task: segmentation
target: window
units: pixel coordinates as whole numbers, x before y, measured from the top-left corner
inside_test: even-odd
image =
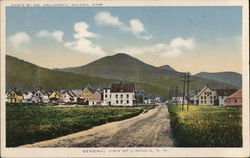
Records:
[[[129,98],[129,95],[127,93],[127,98]]]
[[[116,100],[116,104],[120,103],[118,102],[120,101]]]
[[[127,104],[129,104],[129,100],[127,100]]]
[[[211,99],[213,99],[211,95],[210,98]]]
[[[123,104],[123,100],[121,100],[121,104]]]
[[[211,99],[210,103],[213,104],[213,101]]]
[[[200,102],[203,104],[203,101]]]
[[[121,93],[120,98],[123,98],[123,95]]]
[[[206,101],[203,102],[206,104]]]
[[[235,103],[237,103],[237,99],[235,99]]]
[[[204,96],[204,99],[206,99],[206,96]]]
[[[110,93],[110,97],[111,99],[111,95]]]
[[[206,96],[206,91],[205,94]]]
[[[214,96],[214,99],[216,99],[216,96]]]
[[[116,94],[116,99],[118,99],[118,94]]]
[[[212,93],[213,92],[210,92],[210,96]]]
[[[107,94],[105,94],[105,98],[107,98]]]
[[[223,96],[220,97],[223,99]]]
[[[203,99],[203,96],[201,96],[201,99]]]

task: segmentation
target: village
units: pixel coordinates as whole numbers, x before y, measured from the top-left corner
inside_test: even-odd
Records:
[[[113,83],[110,88],[99,88],[95,89],[88,85],[85,88],[79,89],[46,90],[42,88],[39,88],[35,90],[29,90],[21,91],[15,88],[9,90],[6,94],[6,102],[11,103],[47,103],[70,104],[76,104],[94,106],[125,106],[148,105],[153,105],[157,103],[166,102],[164,103],[179,104],[206,105],[229,106],[242,105],[242,89],[223,88],[225,89],[212,89],[207,85],[201,90],[196,90],[192,95],[186,96],[177,93],[172,95],[170,100],[165,100],[160,96],[149,95],[144,93],[144,90],[136,89],[134,83],[124,83]]]
[[[124,83],[113,83],[110,88],[102,88],[104,89],[99,88],[95,89],[88,85],[84,88],[80,89],[76,89],[68,90],[70,89],[56,90],[52,90],[48,91],[42,88],[39,88],[35,90],[29,90],[21,91],[15,88],[9,90],[6,94],[6,102],[11,103],[51,103],[68,104],[72,103],[84,105],[95,106],[122,106],[145,105],[150,105],[161,102],[161,98],[158,96],[146,95],[143,90],[135,89],[135,84],[131,83]]]
[[[184,96],[181,94],[175,93],[177,94],[173,95],[172,99],[170,102],[173,104],[182,104],[201,105],[208,105],[227,106],[235,106],[242,105],[242,89],[230,88],[217,89],[211,88],[207,85],[202,89],[200,90],[195,90],[195,92],[188,97]]]

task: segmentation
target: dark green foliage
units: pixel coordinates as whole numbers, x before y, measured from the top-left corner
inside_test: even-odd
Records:
[[[181,106],[177,105],[168,105],[169,109],[171,121],[171,125],[175,146],[180,147],[242,147],[242,107],[228,107],[206,106],[190,106],[190,111],[182,111]]]
[[[140,107],[83,107],[65,108],[61,108],[49,106],[38,106],[26,105],[28,106],[17,104],[19,105],[11,105],[7,104],[6,109],[6,143],[7,147],[12,147],[36,142],[50,139],[69,134],[88,129],[94,126],[100,125],[109,122],[116,121],[132,117],[137,115],[141,113],[143,109],[147,109],[154,108],[154,106]]]

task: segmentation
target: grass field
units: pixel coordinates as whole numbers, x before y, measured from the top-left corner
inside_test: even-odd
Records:
[[[137,115],[141,113],[144,109],[148,110],[149,109],[154,108],[154,106],[141,107],[87,107],[61,108],[49,106],[38,106],[12,105],[6,105],[6,147],[12,147],[27,144],[50,139],[69,134],[88,129],[92,127],[114,121],[116,121],[132,117]]]
[[[242,107],[229,107],[207,106],[190,106],[190,111],[182,111],[180,105],[168,105],[169,109],[171,121],[171,125],[173,137],[174,138],[175,146],[180,147],[242,147]]]

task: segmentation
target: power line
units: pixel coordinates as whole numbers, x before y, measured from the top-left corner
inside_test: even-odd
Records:
[[[186,79],[187,85],[187,112],[189,109],[189,88],[190,78],[190,74],[191,73],[187,72],[187,81]]]
[[[182,110],[184,110],[184,105],[185,91],[186,78],[187,76],[185,72],[183,77],[182,75],[183,81],[182,79],[183,84],[183,88],[182,99]]]

